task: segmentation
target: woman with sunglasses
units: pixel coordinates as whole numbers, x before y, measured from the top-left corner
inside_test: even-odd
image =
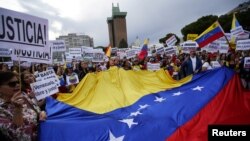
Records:
[[[0,72],[0,138],[4,140],[26,140],[28,141],[37,140],[37,126],[38,120],[36,112],[28,107],[24,97],[23,96],[20,91],[20,87],[19,82],[16,76],[13,72]]]

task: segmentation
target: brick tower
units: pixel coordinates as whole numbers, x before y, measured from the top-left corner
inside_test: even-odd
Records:
[[[107,20],[109,33],[109,37],[110,43],[112,47],[124,48],[128,47],[127,40],[127,35],[126,22],[126,18],[127,12],[120,12],[119,5],[118,3],[116,8],[113,3],[112,5],[112,17],[108,17]]]

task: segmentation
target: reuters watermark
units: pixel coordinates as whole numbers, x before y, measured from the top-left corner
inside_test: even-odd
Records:
[[[239,141],[250,141],[250,124],[248,125],[209,125],[208,128],[208,141],[220,141],[226,139],[231,139]]]

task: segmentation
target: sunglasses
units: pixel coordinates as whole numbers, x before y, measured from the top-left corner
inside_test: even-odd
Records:
[[[6,84],[10,87],[16,87],[17,84],[19,84],[19,81],[11,81],[13,82],[9,82]]]

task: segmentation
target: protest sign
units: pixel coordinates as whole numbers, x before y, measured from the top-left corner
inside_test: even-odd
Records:
[[[160,63],[147,63],[147,69],[151,71],[160,70]]]
[[[128,59],[132,58],[136,56],[136,50],[132,49],[128,50],[126,52],[127,59]]]
[[[11,53],[10,49],[6,48],[0,48],[0,57],[11,57]]]
[[[78,75],[74,73],[72,73],[69,77],[67,74],[66,79],[67,85],[70,85],[79,83]]]
[[[57,84],[54,80],[54,78],[50,78],[43,81],[40,81],[30,84],[31,88],[34,93],[37,100],[40,100],[46,97],[54,94],[59,92],[57,85]]]
[[[94,52],[93,55],[92,62],[104,62],[104,52]]]
[[[35,78],[37,82],[40,81],[45,81],[45,80],[53,78],[53,80],[57,85],[59,88],[60,84],[59,80],[53,69],[49,69],[49,70],[37,73],[34,74]]]
[[[176,49],[172,46],[170,47],[165,48],[164,52],[165,52],[166,55],[171,55],[176,54]]]
[[[62,52],[66,51],[66,47],[64,41],[65,40],[50,40],[49,42],[53,52]]]
[[[167,45],[168,46],[174,46],[177,41],[176,37],[174,36],[176,35],[172,35],[172,36],[165,41],[165,42]]]
[[[0,48],[4,48],[9,47],[7,48],[12,49],[12,58],[13,60],[17,60],[33,62],[37,62],[44,63],[51,62],[49,45],[48,44],[48,20],[30,15],[10,10],[2,8],[0,8],[0,32],[1,30],[0,37]]]
[[[244,68],[250,69],[250,57],[245,57],[244,62]]]
[[[187,41],[182,43],[181,42],[182,52],[187,53],[188,53],[192,50],[196,50],[198,47],[198,46],[197,42],[193,41]]]
[[[241,40],[237,41],[236,48],[236,50],[249,50],[250,48],[250,39],[246,39],[248,40]]]
[[[212,68],[216,68],[221,67],[220,63],[217,61],[211,61],[211,64]]]

